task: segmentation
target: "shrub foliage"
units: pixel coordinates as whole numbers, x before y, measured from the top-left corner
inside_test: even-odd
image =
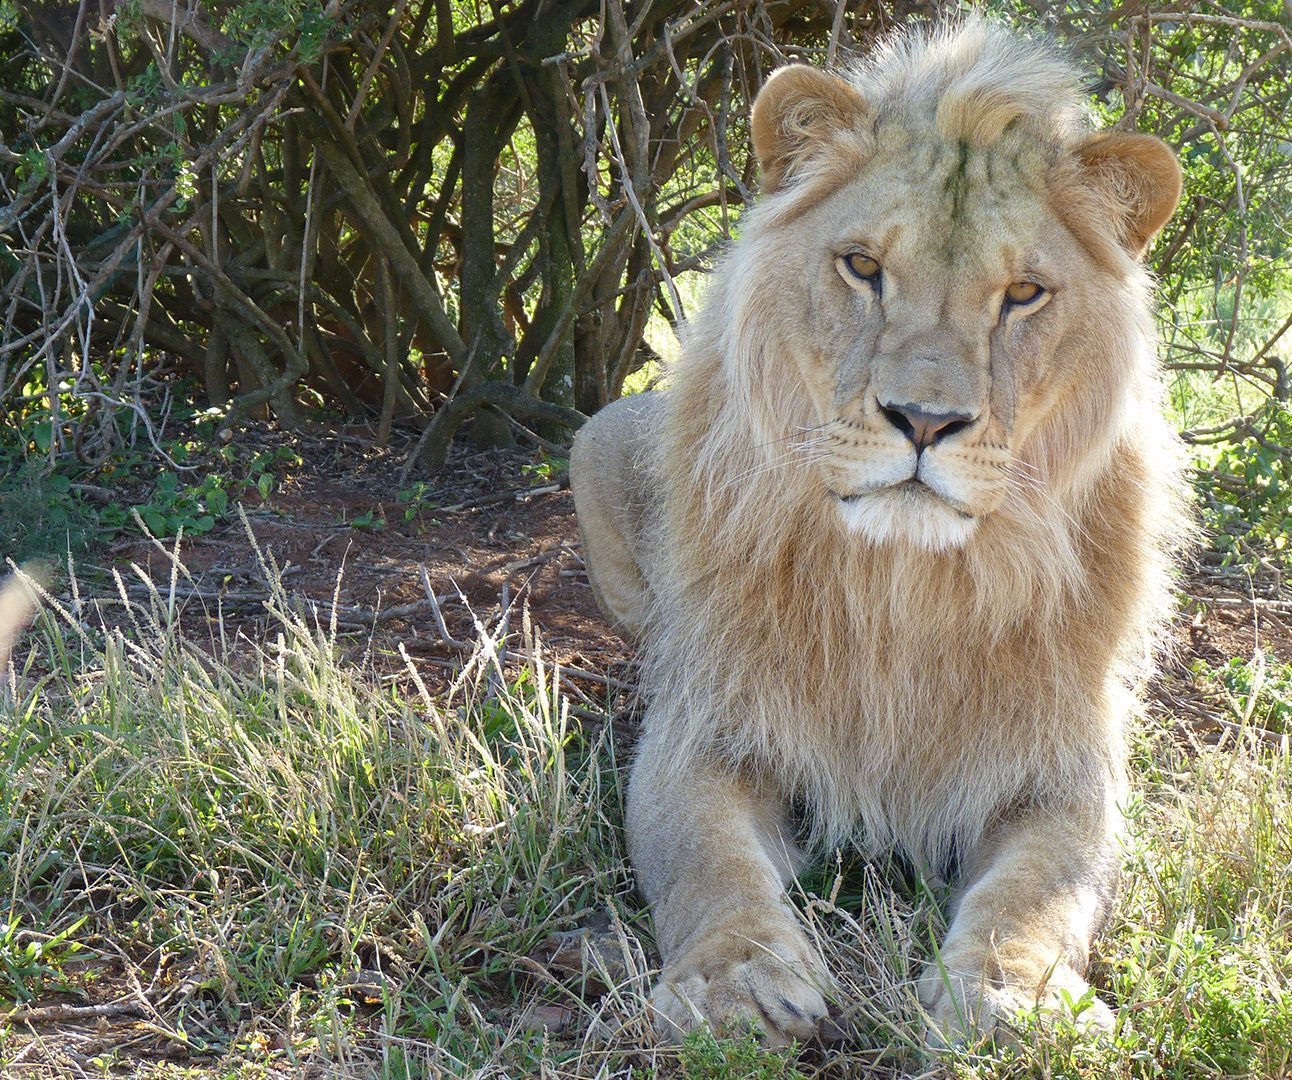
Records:
[[[631,373],[655,358],[647,323],[685,319],[686,275],[706,269],[758,182],[748,145],[747,106],[771,68],[788,61],[844,63],[900,24],[954,11],[954,4],[866,0],[489,0],[128,0],[100,5],[0,0],[0,265],[3,271],[0,401],[28,450],[93,461],[154,432],[159,389],[176,370],[232,423],[269,415],[285,426],[310,425],[322,411],[377,418],[381,441],[398,420],[419,426],[418,461],[435,467],[464,421],[495,443],[536,427],[550,439],[620,394]],[[1189,176],[1186,203],[1155,249],[1182,423],[1201,444],[1259,443],[1282,415],[1289,384],[1280,351],[1288,325],[1289,32],[1279,0],[1243,0],[1235,5],[994,3],[995,13],[1071,45],[1092,75],[1091,104],[1108,121],[1158,132],[1180,150]]]

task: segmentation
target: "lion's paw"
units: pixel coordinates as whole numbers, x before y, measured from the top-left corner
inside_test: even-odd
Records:
[[[695,1026],[707,1023],[720,1033],[756,1027],[770,1047],[813,1038],[828,1011],[825,995],[830,985],[827,973],[801,932],[790,923],[783,927],[744,934],[729,929],[714,933],[666,965],[652,998],[655,1028],[664,1041],[675,1042]]]
[[[1010,1042],[1014,1040],[1020,1015],[1038,1009],[1044,1015],[1065,1017],[1083,1031],[1112,1031],[1115,1026],[1115,1014],[1105,1003],[1091,993],[1090,985],[1068,965],[1060,965],[1051,973],[1039,995],[1035,988],[1010,982],[1003,985],[968,973],[973,968],[944,962],[942,966],[932,965],[921,980],[920,998],[928,1018],[926,1038],[931,1046],[942,1048],[952,1045],[974,1044],[988,1040]]]

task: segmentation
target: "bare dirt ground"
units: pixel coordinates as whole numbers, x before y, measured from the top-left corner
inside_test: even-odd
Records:
[[[404,452],[373,450],[367,439],[302,441],[282,436],[281,445],[293,446],[308,464],[287,470],[267,499],[244,502],[247,525],[232,516],[205,536],[183,540],[178,552],[191,577],[177,588],[187,632],[201,634],[202,623],[236,628],[253,641],[264,627],[265,574],[247,531],[276,567],[284,586],[326,625],[333,612],[353,651],[402,643],[411,656],[449,674],[461,659],[461,644],[475,641],[479,625],[493,630],[511,612],[510,630],[519,631],[525,611],[541,636],[545,654],[575,674],[614,676],[630,659],[623,643],[602,621],[584,570],[568,480],[530,450],[456,451],[441,475],[424,482],[419,494],[403,502],[399,477]],[[172,541],[127,540],[113,546],[109,559],[142,592],[140,570],[164,593],[170,588]],[[588,677],[583,686],[606,685]]]
[[[334,611],[354,650],[403,643],[409,654],[451,674],[463,650],[445,640],[471,642],[480,626],[495,627],[509,607],[516,615],[513,631],[526,608],[548,655],[576,674],[610,676],[612,686],[631,671],[631,653],[601,618],[584,570],[569,481],[531,450],[476,451],[458,446],[442,474],[428,479],[414,502],[401,501],[400,470],[407,447],[377,451],[368,437],[305,439],[269,433],[257,435],[256,450],[291,447],[307,464],[286,470],[268,499],[244,501],[248,526],[265,555],[273,560],[288,591],[326,621]],[[1262,649],[1269,659],[1292,660],[1292,590],[1273,573],[1252,579],[1236,569],[1210,567],[1203,559],[1184,572],[1169,653],[1161,664],[1164,681],[1189,683],[1194,660],[1214,667]],[[265,576],[243,523],[232,516],[203,537],[185,540],[178,550],[192,578],[176,590],[187,629],[194,632],[222,617],[253,640],[264,627]],[[131,538],[111,547],[108,560],[141,592],[138,568],[164,592],[169,588],[173,543]]]
[[[235,516],[177,548],[190,577],[178,576],[174,589],[185,630],[191,636],[239,634],[248,642],[263,641],[268,625],[264,604],[270,595],[261,559],[271,560],[290,594],[325,626],[335,612],[344,648],[357,658],[367,654],[401,667],[400,644],[430,683],[447,687],[481,628],[518,631],[526,613],[541,637],[544,655],[562,664],[578,712],[592,719],[609,715],[628,729],[636,712],[635,671],[629,650],[603,622],[586,579],[569,485],[530,451],[456,451],[443,475],[426,481],[413,514],[400,498],[402,453],[373,450],[367,438],[299,440],[273,435],[265,442],[293,446],[307,464],[285,470],[268,498],[244,500],[247,527]],[[1174,648],[1150,691],[1150,707],[1174,718],[1183,737],[1222,737],[1224,701],[1192,668],[1198,659],[1211,668],[1262,649],[1270,660],[1292,661],[1292,603],[1281,581],[1248,582],[1238,574],[1198,566],[1181,582],[1182,600],[1172,634]],[[9,1038],[30,1047],[31,1076],[152,1074],[169,1059],[187,1076],[184,1048],[158,1036],[138,1013],[106,1006],[130,998],[131,989],[102,967],[89,997],[30,1003],[27,1023],[14,1026]],[[173,542],[129,538],[98,553],[136,595],[146,595],[148,578],[164,596],[171,590]],[[91,1058],[114,1063],[104,1074],[84,1070]]]

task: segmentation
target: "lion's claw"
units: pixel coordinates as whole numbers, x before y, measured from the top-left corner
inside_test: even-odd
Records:
[[[762,941],[726,933],[707,940],[666,966],[652,999],[656,1031],[664,1041],[675,1042],[697,1025],[708,1023],[721,1033],[753,1027],[759,1029],[768,1045],[775,1046],[812,1039],[829,1011],[824,994],[829,978],[797,931],[778,940]]]

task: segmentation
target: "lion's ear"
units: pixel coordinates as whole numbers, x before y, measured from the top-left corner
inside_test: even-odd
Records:
[[[1180,199],[1182,184],[1181,170],[1173,151],[1158,137],[1140,133],[1104,132],[1089,137],[1075,150],[1089,180],[1111,209],[1119,238],[1126,249],[1137,259],[1142,257],[1150,241],[1172,215]]]
[[[841,78],[805,65],[790,65],[774,72],[763,87],[754,104],[752,116],[752,134],[754,147],[762,173],[764,191],[773,192],[787,183],[798,165],[831,136],[855,129],[867,110],[866,102],[855,88]]]

